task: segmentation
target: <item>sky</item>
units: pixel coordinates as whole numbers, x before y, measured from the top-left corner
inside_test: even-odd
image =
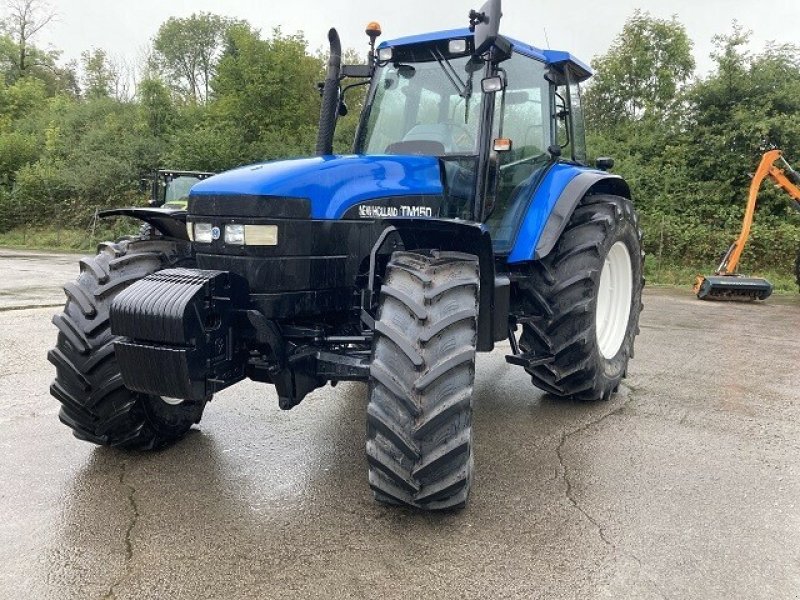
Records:
[[[82,51],[93,47],[106,49],[112,57],[134,62],[148,45],[161,23],[170,16],[187,16],[194,12],[205,11],[247,20],[266,34],[279,25],[285,33],[303,31],[311,49],[324,48],[328,27],[338,28],[344,47],[366,52],[367,44],[364,28],[369,21],[377,20],[383,27],[383,40],[411,34],[466,26],[469,8],[478,8],[485,0],[404,0],[392,2],[372,0],[50,0],[58,19],[41,33],[36,43],[62,50],[64,60],[79,58]],[[566,50],[587,63],[595,56],[604,53],[634,10],[639,8],[659,17],[676,16],[685,25],[692,40],[699,74],[707,73],[714,65],[708,55],[712,50],[711,38],[716,34],[729,32],[734,19],[752,31],[751,49],[760,51],[768,41],[800,43],[800,0],[774,0],[766,5],[750,0],[574,0],[566,2],[538,0],[503,0],[502,33],[535,46]]]

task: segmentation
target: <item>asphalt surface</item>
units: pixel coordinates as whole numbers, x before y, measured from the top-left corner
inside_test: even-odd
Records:
[[[44,356],[56,338],[49,307],[63,301],[58,285],[77,274],[76,257],[0,251],[0,598],[55,598],[59,599],[234,598],[800,598],[800,297],[784,297],[753,305],[699,302],[686,291],[647,290],[641,333],[626,385],[610,402],[591,404],[556,401],[533,388],[523,371],[504,362],[504,347],[479,358],[475,400],[476,478],[468,508],[456,514],[427,514],[376,505],[367,486],[364,454],[365,387],[357,383],[319,390],[291,412],[281,412],[272,388],[247,381],[218,395],[207,409],[199,430],[171,449],[157,453],[129,454],[80,442],[57,419],[58,404],[47,392],[54,371]]]

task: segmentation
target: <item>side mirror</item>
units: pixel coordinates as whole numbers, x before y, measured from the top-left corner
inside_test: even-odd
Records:
[[[482,79],[481,84],[482,91],[485,93],[495,93],[504,89],[505,85],[504,79],[500,76],[494,76]]]
[[[474,49],[473,54],[479,56],[488,51],[495,43],[499,34],[499,25],[502,14],[500,0],[488,0],[479,11],[472,10],[469,14],[470,24],[470,29],[474,34]]]
[[[596,168],[600,170],[607,171],[613,169],[615,162],[613,158],[609,157],[598,157],[596,160]]]

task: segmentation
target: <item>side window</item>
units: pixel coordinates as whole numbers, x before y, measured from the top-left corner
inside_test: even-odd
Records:
[[[580,87],[568,68],[566,81],[556,87],[553,100],[554,104],[554,113],[557,140],[562,149],[562,156],[585,164],[587,158],[584,119]]]
[[[574,76],[570,72],[569,98],[570,96],[570,110],[572,121],[572,155],[575,160],[582,163],[586,163],[587,157],[584,116],[584,112],[582,106],[581,91],[579,83],[575,80]]]
[[[553,114],[555,122],[556,137],[557,143],[562,149],[562,156],[566,158],[572,158],[573,152],[572,141],[572,132],[569,123],[569,90],[568,86],[563,84],[556,86],[553,101]]]

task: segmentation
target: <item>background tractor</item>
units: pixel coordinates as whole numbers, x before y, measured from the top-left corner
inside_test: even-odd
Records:
[[[157,171],[150,177],[142,179],[142,191],[150,190],[150,205],[154,207],[161,207],[185,210],[188,205],[188,199],[191,188],[195,184],[215,174],[211,172],[170,170],[162,169]]]
[[[627,183],[609,171],[611,159],[587,166],[580,85],[590,77],[590,68],[566,52],[542,49],[499,35],[500,1],[493,0],[469,15],[469,28],[399,38],[374,47],[379,27],[367,28],[372,41],[368,65],[341,66],[341,47],[336,30],[329,31],[330,55],[322,96],[317,156],[252,165],[211,177],[192,186],[187,211],[158,208],[116,209],[105,214],[139,217],[163,235],[101,245],[97,256],[82,260],[79,280],[66,285],[67,305],[54,319],[59,338],[49,356],[57,371],[51,392],[62,403],[60,418],[83,441],[134,449],[161,447],[180,438],[198,420],[214,394],[246,378],[275,386],[280,407],[287,410],[327,382],[360,381],[368,383],[366,450],[369,483],[378,501],[435,510],[464,506],[473,480],[472,399],[476,352],[492,352],[497,342],[510,340],[509,362],[529,372],[534,385],[555,397],[592,401],[610,398],[626,374],[638,329],[643,284],[641,234]],[[340,83],[354,77],[369,85],[351,155],[333,155],[331,142],[345,96]]]

